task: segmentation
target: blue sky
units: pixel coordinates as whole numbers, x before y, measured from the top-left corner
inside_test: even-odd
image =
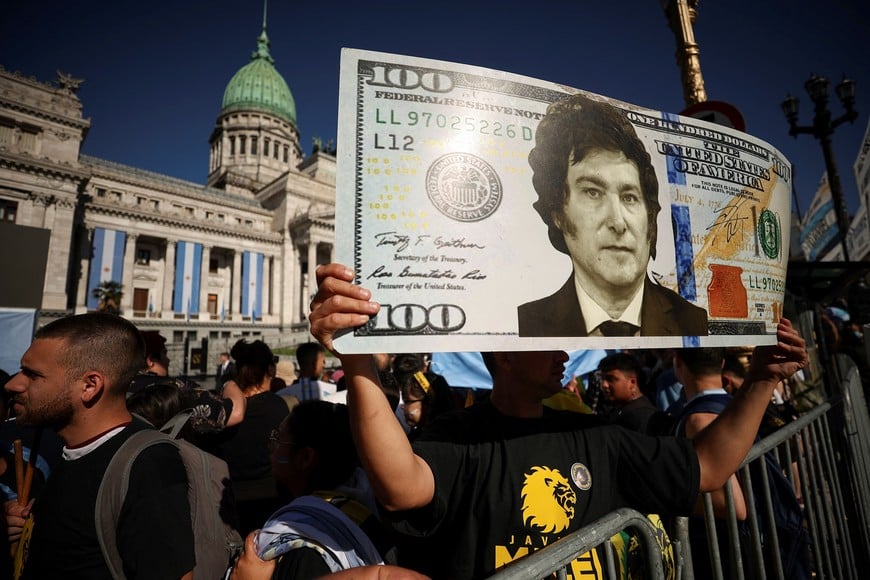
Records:
[[[340,47],[352,47],[459,62],[503,70],[580,88],[658,110],[678,112],[684,108],[678,69],[674,61],[675,42],[658,0],[603,2],[546,0],[486,2],[443,0],[438,1],[294,2],[273,0],[268,7],[268,30],[277,67],[294,93],[303,149],[310,152],[312,137],[335,138]],[[86,80],[79,93],[92,126],[82,150],[87,154],[203,183],[208,169],[208,142],[227,82],[248,61],[262,24],[262,3],[248,0],[176,1],[33,0],[5,4],[0,22],[0,65],[51,82],[57,69]],[[794,163],[800,209],[805,212],[824,168],[820,146],[812,136],[790,137],[779,104],[789,91],[801,99],[801,123],[810,123],[812,106],[802,86],[812,72],[831,78],[834,115],[843,112],[832,87],[845,73],[857,82],[858,122],[840,127],[834,136],[834,148],[849,210],[858,208],[857,191],[852,167],[870,115],[870,66],[866,58],[870,36],[870,3],[863,0],[703,0],[695,30],[708,97],[736,104],[746,118],[748,132],[775,145]]]

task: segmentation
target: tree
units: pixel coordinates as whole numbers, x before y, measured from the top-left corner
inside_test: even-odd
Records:
[[[99,302],[97,309],[100,311],[116,314],[120,314],[120,305],[123,294],[122,290],[123,286],[120,282],[110,280],[102,282],[92,290],[92,294]]]

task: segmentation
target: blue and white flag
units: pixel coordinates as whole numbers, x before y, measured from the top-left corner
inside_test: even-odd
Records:
[[[432,356],[432,372],[442,375],[450,386],[480,389],[492,389],[492,379],[483,362],[480,352],[434,352]],[[569,359],[566,363],[562,382],[563,386],[576,376],[582,376],[595,371],[600,360],[608,353],[604,350],[577,350],[569,352]]]
[[[199,310],[200,280],[201,273],[202,245],[198,243],[179,241],[177,246],[173,309],[175,313],[184,314],[188,317],[192,314],[198,314]]]
[[[242,282],[241,295],[242,299],[241,312],[242,316],[250,316],[254,317],[258,313],[262,313],[262,289],[263,267],[264,255],[259,253],[244,251],[242,261]]]
[[[808,210],[805,215],[800,236],[800,243],[807,261],[818,261],[837,243],[839,236],[837,220],[830,187],[826,173],[824,173],[816,193]]]
[[[91,260],[87,296],[87,307],[92,310],[98,307],[99,301],[92,293],[102,282],[111,281],[121,281],[123,273],[123,261],[126,237],[125,232],[96,228],[93,235]]]

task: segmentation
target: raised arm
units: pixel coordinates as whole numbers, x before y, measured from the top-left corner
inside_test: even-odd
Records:
[[[312,335],[326,348],[340,358],[348,387],[348,404],[352,430],[361,460],[379,502],[389,510],[402,510],[423,507],[432,501],[434,490],[434,477],[427,463],[414,454],[407,437],[381,388],[373,358],[368,355],[343,355],[334,351],[333,338],[337,332],[364,324],[379,311],[379,304],[370,300],[371,292],[352,283],[354,272],[339,264],[330,264],[317,267],[318,291],[311,305],[310,323]]]
[[[750,368],[742,388],[738,390],[732,402],[709,426],[698,433],[693,439],[701,468],[700,491],[713,491],[722,487],[730,475],[736,472],[754,442],[763,415],[777,384],[791,376],[807,364],[807,355],[805,342],[787,319],[781,319],[777,328],[778,343],[773,346],[757,347],[753,352]]]
[[[224,383],[221,394],[222,398],[229,399],[232,401],[233,405],[231,413],[227,420],[226,427],[231,427],[240,423],[244,418],[246,410],[247,400],[238,384],[234,380],[230,380]]]
[[[685,427],[686,436],[693,439],[702,431],[712,423],[718,415],[711,413],[693,413],[686,418]],[[747,512],[745,498],[737,476],[733,474],[730,479],[735,508],[736,519],[741,521],[746,519]],[[711,497],[714,513],[718,517],[724,517],[728,514],[724,486],[711,492]],[[695,507],[695,514],[703,516],[703,502],[700,495]]]

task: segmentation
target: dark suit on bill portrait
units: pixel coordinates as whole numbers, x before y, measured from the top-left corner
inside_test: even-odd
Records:
[[[653,283],[650,279],[645,278],[641,311],[641,336],[704,336],[708,335],[707,313],[704,309],[694,305],[671,290]],[[580,308],[573,275],[557,292],[550,296],[518,306],[518,333],[520,337],[587,337],[586,325]]]

